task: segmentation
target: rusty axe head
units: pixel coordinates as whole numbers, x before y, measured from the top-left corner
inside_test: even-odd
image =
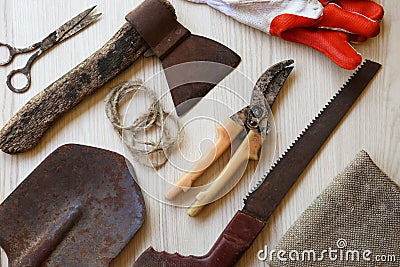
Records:
[[[66,145],[57,149],[40,164],[0,206],[0,245],[9,257],[9,266],[109,266],[110,261],[117,255],[142,225],[145,214],[145,208],[143,198],[140,190],[128,168],[125,158],[116,153],[96,148],[78,145]]]
[[[193,34],[176,20],[174,9],[168,1],[164,0],[146,0],[140,5],[126,16],[127,21],[134,27],[148,44],[151,50],[146,53],[146,55],[155,55],[161,60],[176,110],[179,116],[186,112],[237,66],[240,62],[240,57],[230,49],[223,45],[217,42],[207,38]],[[202,64],[211,62],[215,64]]]

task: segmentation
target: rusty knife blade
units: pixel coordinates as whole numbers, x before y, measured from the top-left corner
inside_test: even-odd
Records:
[[[263,221],[267,220],[296,181],[311,161],[315,155],[355,101],[377,72],[380,69],[381,65],[375,62],[367,60],[331,100],[319,114],[301,134],[297,139],[286,151],[263,178],[260,183],[253,192],[251,192],[245,200],[244,213],[257,218]]]

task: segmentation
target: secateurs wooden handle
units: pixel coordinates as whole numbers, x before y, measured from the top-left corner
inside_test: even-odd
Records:
[[[215,200],[215,199],[221,191],[242,164],[247,163],[248,160],[258,160],[260,151],[263,141],[260,133],[252,130],[247,135],[228,163],[222,171],[220,175],[215,179],[207,189],[201,192],[196,195],[196,201],[188,208],[187,213],[190,216],[196,216],[200,213],[204,206]]]
[[[216,126],[218,136],[214,143],[214,145],[209,147],[199,160],[195,162],[191,170],[182,175],[175,183],[175,184],[168,189],[165,194],[165,199],[172,200],[176,197],[182,192],[189,190],[194,182],[206,171],[208,167],[212,164],[228,149],[231,144],[232,140],[236,138],[243,129],[242,127],[234,121],[229,118],[224,122],[223,126]]]

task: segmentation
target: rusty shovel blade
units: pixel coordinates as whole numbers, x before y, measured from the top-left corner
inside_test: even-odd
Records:
[[[9,266],[109,266],[111,260],[118,255],[122,249],[139,229],[143,223],[145,215],[145,207],[143,197],[139,187],[134,180],[133,174],[129,171],[125,158],[118,154],[110,151],[86,146],[69,144],[62,146],[49,155],[18,187],[0,206],[0,244],[8,256],[9,260]]]

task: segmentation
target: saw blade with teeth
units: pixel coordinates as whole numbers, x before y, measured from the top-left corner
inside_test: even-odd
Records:
[[[381,65],[372,61],[366,60],[361,66],[353,75],[332,98],[289,147],[273,165],[260,181],[254,190],[250,192],[244,201],[245,206],[242,211],[247,214],[263,221],[267,220],[296,181],[335,128],[380,68]]]

